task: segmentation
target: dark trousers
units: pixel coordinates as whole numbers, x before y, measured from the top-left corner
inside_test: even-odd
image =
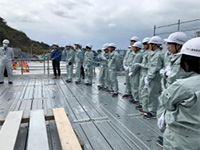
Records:
[[[52,62],[53,68],[54,76],[60,76],[61,73],[60,68],[60,61],[56,62],[58,61],[53,60]],[[57,72],[58,72],[58,73],[57,74]]]
[[[81,64],[81,73],[82,79],[85,79],[85,74],[83,66]]]

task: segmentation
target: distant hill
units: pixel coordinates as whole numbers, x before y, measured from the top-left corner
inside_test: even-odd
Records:
[[[33,54],[42,54],[47,52],[47,49],[48,51],[50,47],[49,45],[42,42],[34,41],[29,38],[26,34],[21,31],[19,31],[8,26],[4,19],[0,17],[0,42],[2,42],[5,39],[9,39],[10,43],[9,47],[15,47],[19,48],[24,52],[30,52],[31,46],[32,44],[32,50]],[[0,43],[0,44],[1,46],[2,44]]]

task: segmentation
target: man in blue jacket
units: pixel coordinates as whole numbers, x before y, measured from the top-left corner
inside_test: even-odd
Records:
[[[58,48],[58,44],[53,44],[53,51],[52,51],[50,56],[50,60],[52,60],[52,63],[54,75],[53,79],[59,79],[60,77],[61,72],[60,69],[60,63],[62,55],[62,51]]]

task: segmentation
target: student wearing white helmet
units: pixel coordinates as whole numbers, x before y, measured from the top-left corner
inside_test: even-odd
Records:
[[[6,68],[7,71],[8,77],[8,81],[10,85],[11,84],[13,83],[13,79],[12,64],[12,60],[14,57],[14,53],[12,48],[8,47],[9,42],[10,44],[9,40],[5,39],[4,39],[2,43],[3,43],[3,47],[0,47],[0,84],[3,84],[4,82],[4,72]]]
[[[158,126],[161,130],[165,129],[164,134],[164,150],[179,149],[195,150],[200,149],[200,141],[199,143],[200,135],[200,87],[199,89],[200,81],[200,37],[189,40],[182,46],[181,52],[182,56],[180,65],[183,70],[188,74],[187,78],[178,80],[168,87],[162,94],[159,99],[161,111],[158,111],[158,116],[160,116],[158,120]]]
[[[121,63],[119,54],[115,51],[116,47],[117,46],[113,43],[111,43],[108,45],[108,49],[110,53],[108,64],[109,73],[109,77],[111,84],[111,89],[112,89],[114,93],[113,93],[112,97],[114,97],[118,96],[118,87],[117,72],[120,68],[119,69],[120,63]]]
[[[181,50],[182,46],[187,40],[187,35],[185,33],[181,32],[176,32],[171,34],[170,35],[167,40],[166,38],[165,40],[167,43],[167,47],[170,53],[172,54],[171,59],[168,65],[165,70],[164,77],[166,77],[167,83],[166,82],[166,87],[167,87],[173,83],[176,79],[179,79],[184,78],[185,74],[184,74],[185,72],[184,71],[180,66],[181,55],[179,54]]]
[[[82,83],[81,82],[81,67],[83,63],[84,58],[83,54],[81,50],[82,45],[78,43],[73,44],[75,45],[75,49],[76,51],[75,55],[76,69],[76,74],[75,72],[76,79],[75,83],[78,84]]]
[[[73,74],[73,66],[75,55],[74,50],[70,47],[72,47],[70,43],[67,43],[65,47],[65,50],[62,52],[62,56],[66,58],[66,64],[67,78],[66,82],[68,83],[72,82]]]
[[[137,109],[141,112],[143,113],[145,111],[146,113],[148,109],[147,105],[148,99],[148,89],[146,88],[145,87],[144,79],[147,74],[148,68],[149,55],[151,51],[150,49],[149,51],[149,45],[148,43],[150,39],[150,37],[145,37],[147,38],[144,38],[142,43],[143,45],[143,51],[142,62],[140,63],[136,63],[133,65],[140,67],[140,77],[139,81],[140,79],[139,90],[139,98],[140,104],[135,108]]]
[[[108,68],[108,64],[109,56],[108,47],[109,43],[105,43],[107,44],[104,44],[102,48],[103,52],[102,53],[98,55],[98,58],[100,62],[101,70],[100,68],[99,78],[99,82],[98,89],[101,90],[101,89],[104,90],[112,90],[110,89],[109,88],[109,83]]]
[[[132,50],[134,51],[135,55],[134,60],[133,58],[132,64],[129,70],[129,75],[131,83],[131,86],[133,99],[130,100],[132,103],[137,104],[139,103],[139,83],[140,71],[140,67],[136,65],[133,64],[137,63],[141,63],[142,61],[142,52],[140,51],[142,48],[143,47],[142,42],[138,41],[139,42],[135,42],[132,46]]]
[[[126,85],[125,92],[125,94],[121,97],[125,98],[128,97],[132,97],[131,91],[131,87],[130,78],[128,75],[129,73],[128,69],[130,64],[132,61],[133,57],[133,53],[132,46],[135,42],[139,41],[139,38],[137,36],[133,36],[130,40],[130,46],[127,51],[123,60],[123,66],[125,70]]]
[[[150,48],[152,51],[149,57],[149,63],[147,75],[144,80],[145,84],[145,85],[148,89],[148,98],[149,96],[148,103],[148,112],[146,113],[144,113],[144,118],[147,119],[156,118],[156,114],[158,105],[158,98],[160,94],[161,80],[161,77],[159,72],[160,70],[163,66],[163,60],[162,53],[160,49],[160,47],[163,43],[163,40],[158,36],[154,36],[150,39],[149,44]]]
[[[90,86],[92,85],[93,71],[93,66],[94,68],[93,64],[94,60],[93,62],[94,57],[94,53],[92,51],[92,43],[91,45],[90,43],[86,45],[86,51],[83,64],[85,75],[85,85]]]

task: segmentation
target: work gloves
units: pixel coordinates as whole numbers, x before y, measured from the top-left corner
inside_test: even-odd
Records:
[[[163,130],[165,127],[165,123],[164,112],[158,120],[157,124],[160,130]]]
[[[146,86],[149,86],[149,82],[146,76],[144,79],[144,81]]]

